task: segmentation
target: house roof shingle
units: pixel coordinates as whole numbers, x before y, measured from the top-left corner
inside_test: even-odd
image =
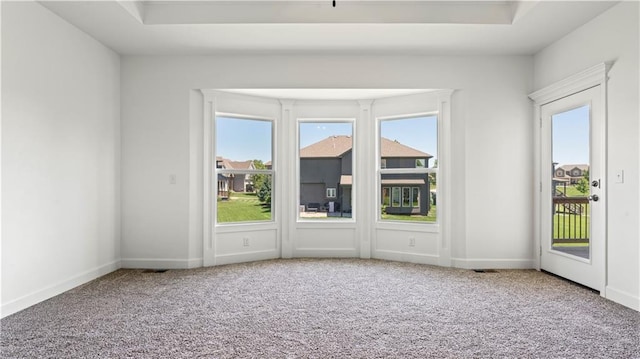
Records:
[[[331,158],[340,157],[352,149],[352,136],[341,135],[339,136],[330,136],[320,141],[300,149],[300,158]],[[432,155],[402,144],[397,141],[393,141],[383,137],[381,139],[381,154],[382,158],[395,157],[426,158],[432,158]]]
[[[330,136],[322,140],[300,149],[300,158],[331,158],[340,157],[352,149],[352,136],[341,135],[339,136]]]
[[[220,156],[217,156],[215,161],[221,164],[223,169],[254,169],[253,162],[252,160],[242,161],[232,161],[228,159],[224,158]]]
[[[433,156],[427,153],[418,150],[408,146],[404,145],[397,141],[393,141],[383,137],[381,137],[381,157],[385,158],[388,157],[405,157],[428,158],[432,158]]]
[[[229,165],[230,164],[232,169],[253,169],[253,161],[251,160],[247,160],[249,161],[229,161]]]

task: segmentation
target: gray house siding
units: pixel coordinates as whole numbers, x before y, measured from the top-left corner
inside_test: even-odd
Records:
[[[344,175],[352,175],[352,151],[349,151],[343,155],[341,163],[341,174]]]
[[[335,188],[337,193],[339,190],[339,182],[341,174],[341,158],[305,158],[300,161],[300,181],[301,185],[300,190],[300,204],[305,205],[312,203],[318,203],[322,205],[329,201],[337,201],[339,198],[326,198],[326,188]],[[317,184],[323,184],[324,188],[320,191]]]
[[[352,160],[351,151],[341,158],[303,158],[300,162],[300,205],[306,206],[310,203],[317,203],[324,206],[331,202],[336,202],[338,205],[335,210],[340,211],[347,212],[351,211],[351,186],[339,185],[341,175],[352,175]],[[336,188],[336,197],[326,197],[326,188]]]
[[[306,206],[311,203],[317,203],[321,206],[324,202],[325,192],[325,183],[301,183],[300,193],[300,204]]]
[[[245,177],[248,175],[236,174],[233,178],[233,186],[232,190],[235,192],[245,192]]]
[[[428,159],[420,158],[385,158],[386,162],[386,168],[415,168],[416,160],[419,159],[425,162],[425,166],[428,167],[429,163],[428,165],[429,160]]]

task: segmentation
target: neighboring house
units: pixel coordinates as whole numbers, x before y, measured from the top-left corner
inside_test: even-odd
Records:
[[[229,191],[240,192],[253,192],[253,184],[251,181],[251,175],[247,174],[219,174],[217,179],[218,183],[218,196],[223,197],[229,197]],[[232,161],[219,156],[216,159],[216,168],[223,169],[231,169],[250,170],[255,169],[255,167],[252,160],[244,161]]]
[[[569,164],[568,165],[564,165],[555,168],[554,175],[554,180],[557,180],[559,182],[567,182],[570,184],[577,184],[580,180],[589,169],[589,165],[585,164]]]
[[[332,136],[303,148],[300,151],[300,205],[304,205],[307,209],[311,208],[332,211],[350,213],[352,209],[352,136]],[[402,214],[416,214],[427,215],[430,205],[429,182],[427,174],[384,174],[382,178],[382,199],[387,213]],[[381,138],[381,160],[382,168],[403,168],[428,167],[429,161],[433,156],[389,139]]]

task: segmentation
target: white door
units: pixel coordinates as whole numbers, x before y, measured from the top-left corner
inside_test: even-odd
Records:
[[[541,106],[541,180],[541,269],[555,274],[599,291],[603,294],[605,282],[605,212],[606,208],[605,173],[605,120],[602,109],[601,97],[602,85],[591,88]]]

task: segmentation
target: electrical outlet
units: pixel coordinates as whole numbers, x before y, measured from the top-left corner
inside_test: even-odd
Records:
[[[410,247],[414,247],[415,245],[415,239],[414,237],[410,237],[409,240],[409,245]]]
[[[249,239],[248,237],[244,237],[243,240],[243,246],[248,247],[249,245]]]

